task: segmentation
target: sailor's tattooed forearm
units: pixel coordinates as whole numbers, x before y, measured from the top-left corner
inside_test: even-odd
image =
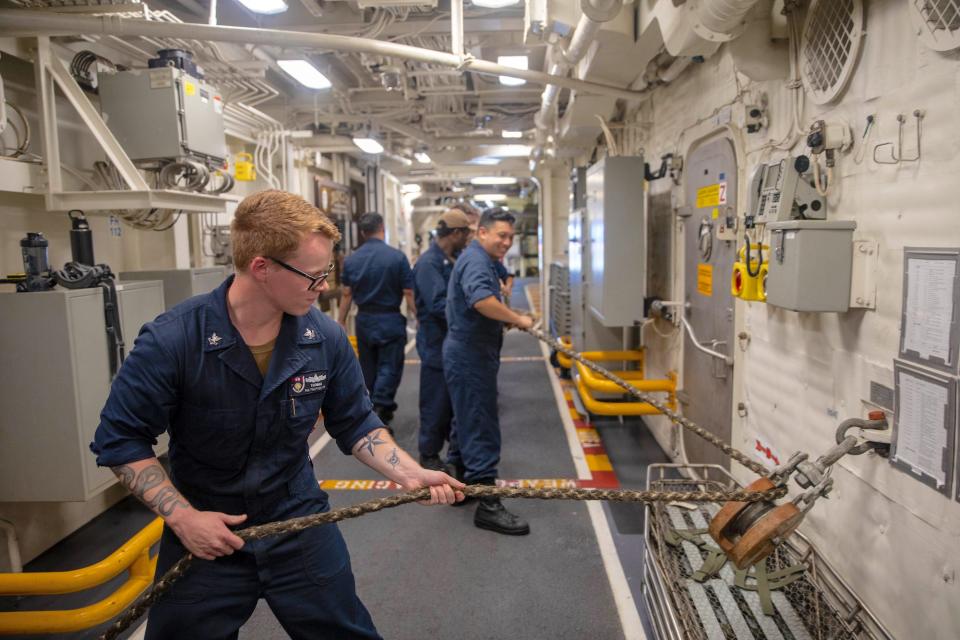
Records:
[[[143,501],[147,492],[163,483],[167,478],[166,474],[160,465],[151,465],[140,472],[137,476],[131,488],[131,492]]]
[[[361,450],[365,449],[369,453],[371,457],[375,457],[374,450],[378,445],[385,444],[387,442],[379,438],[380,429],[377,429],[364,436],[360,443],[360,448]]]
[[[112,467],[111,469],[115,474],[123,485],[129,489],[132,485],[135,477],[135,473],[131,467],[126,465]]]
[[[397,448],[394,448],[388,457],[387,461],[395,470],[400,461],[399,457]]]
[[[189,506],[186,502],[181,499],[182,497],[178,491],[172,486],[161,488],[150,500],[145,500],[146,504],[162,516],[167,518],[176,508]]]
[[[183,497],[169,482],[167,474],[159,464],[153,464],[142,469],[139,473],[129,465],[123,465],[111,468],[122,484],[128,488],[132,494],[153,510],[163,517],[169,516],[173,511],[180,507],[190,507],[189,503]],[[156,487],[160,487],[153,495],[148,498],[147,493]],[[166,482],[168,486],[161,486]]]

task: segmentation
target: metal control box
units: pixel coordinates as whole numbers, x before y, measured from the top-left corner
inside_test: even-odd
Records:
[[[165,310],[168,310],[191,297],[212,291],[221,284],[226,276],[225,267],[207,267],[205,268],[130,271],[120,272],[119,277],[121,281],[134,280],[160,280],[163,284]]]
[[[798,311],[833,312],[846,312],[849,307],[851,282],[853,235],[857,223],[851,221],[824,221],[794,220],[781,222],[771,222],[767,226],[771,233],[767,279],[760,285],[765,288],[767,304]]]
[[[0,293],[0,315],[3,319],[3,330],[0,334],[0,404],[3,408],[0,430],[0,502],[59,502],[88,500],[117,481],[110,469],[97,467],[94,455],[89,449],[111,386],[102,292],[100,288],[26,293]],[[122,329],[128,353],[142,325],[163,311],[162,283],[156,282],[117,283]],[[165,434],[154,448],[158,455],[168,448]]]
[[[643,158],[634,156],[615,156],[602,159],[587,170],[586,206],[587,210],[587,234],[583,241],[589,243],[590,263],[587,275],[587,306],[606,328],[630,326],[643,319],[643,304],[646,293],[646,217]]]
[[[148,68],[101,75],[99,92],[102,114],[108,126],[131,159],[137,162],[142,162],[192,157],[220,163],[227,157],[223,116],[223,100],[217,89],[175,67]]]

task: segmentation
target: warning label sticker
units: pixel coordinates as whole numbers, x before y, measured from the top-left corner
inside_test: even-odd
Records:
[[[697,290],[700,294],[708,297],[712,297],[712,284],[713,278],[712,269],[713,269],[712,265],[706,264],[699,264],[697,268]]]
[[[727,188],[727,184],[725,181],[703,187],[697,190],[696,208],[700,208],[717,207],[715,206],[726,204],[727,200],[726,194]]]

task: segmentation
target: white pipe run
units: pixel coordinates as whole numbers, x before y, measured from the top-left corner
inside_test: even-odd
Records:
[[[518,69],[483,60],[463,58],[454,54],[394,43],[347,36],[270,29],[218,26],[202,24],[158,22],[110,15],[90,16],[43,14],[25,10],[0,10],[0,35],[15,37],[85,35],[139,36],[188,39],[205,41],[309,48],[374,54],[412,60],[492,75],[513,77],[544,85],[556,84],[560,87],[594,94],[634,100],[640,96],[636,93],[619,87],[546,74],[538,71]],[[618,0],[594,0],[594,2],[618,2]]]
[[[620,0],[581,0],[581,7],[588,5],[593,8],[592,14],[602,13],[603,22],[589,17],[587,10],[581,16],[571,38],[569,47],[550,65],[549,72],[551,76],[567,76],[572,68],[581,60],[598,34],[603,23],[613,19],[619,12],[621,5]],[[541,107],[535,118],[536,126],[542,131],[553,129],[554,111],[561,87],[557,84],[551,84],[544,89],[541,99]],[[635,93],[631,98],[637,98],[641,95]]]
[[[697,10],[697,14],[703,26],[714,32],[726,35],[731,34],[743,22],[746,15],[759,0],[703,0]]]

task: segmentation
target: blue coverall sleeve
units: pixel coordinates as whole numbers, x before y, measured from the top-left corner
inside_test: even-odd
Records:
[[[111,467],[154,457],[153,447],[157,442],[157,437],[168,428],[170,419],[178,404],[180,368],[175,357],[166,350],[156,324],[150,323],[144,327],[114,380],[106,403],[101,413],[101,419],[90,448],[97,456],[97,465]]]
[[[354,446],[368,433],[383,426],[382,422],[372,410],[372,404],[365,387],[359,363],[344,331],[338,326],[330,386],[325,395],[322,406],[325,429],[336,441],[343,454],[350,455]]]
[[[349,287],[353,287],[354,276],[352,267],[349,260],[344,260],[342,272],[341,277],[342,284]]]
[[[446,321],[446,305],[447,285],[439,268],[431,262],[424,261],[414,272],[416,288],[419,296],[424,302],[424,310],[428,315]]]
[[[492,270],[478,262],[471,262],[465,266],[461,279],[461,284],[467,304],[472,308],[480,301],[492,296],[498,297],[500,289]]]
[[[412,290],[414,287],[414,277],[408,258],[404,255],[402,255],[401,262],[401,278],[402,288]]]

